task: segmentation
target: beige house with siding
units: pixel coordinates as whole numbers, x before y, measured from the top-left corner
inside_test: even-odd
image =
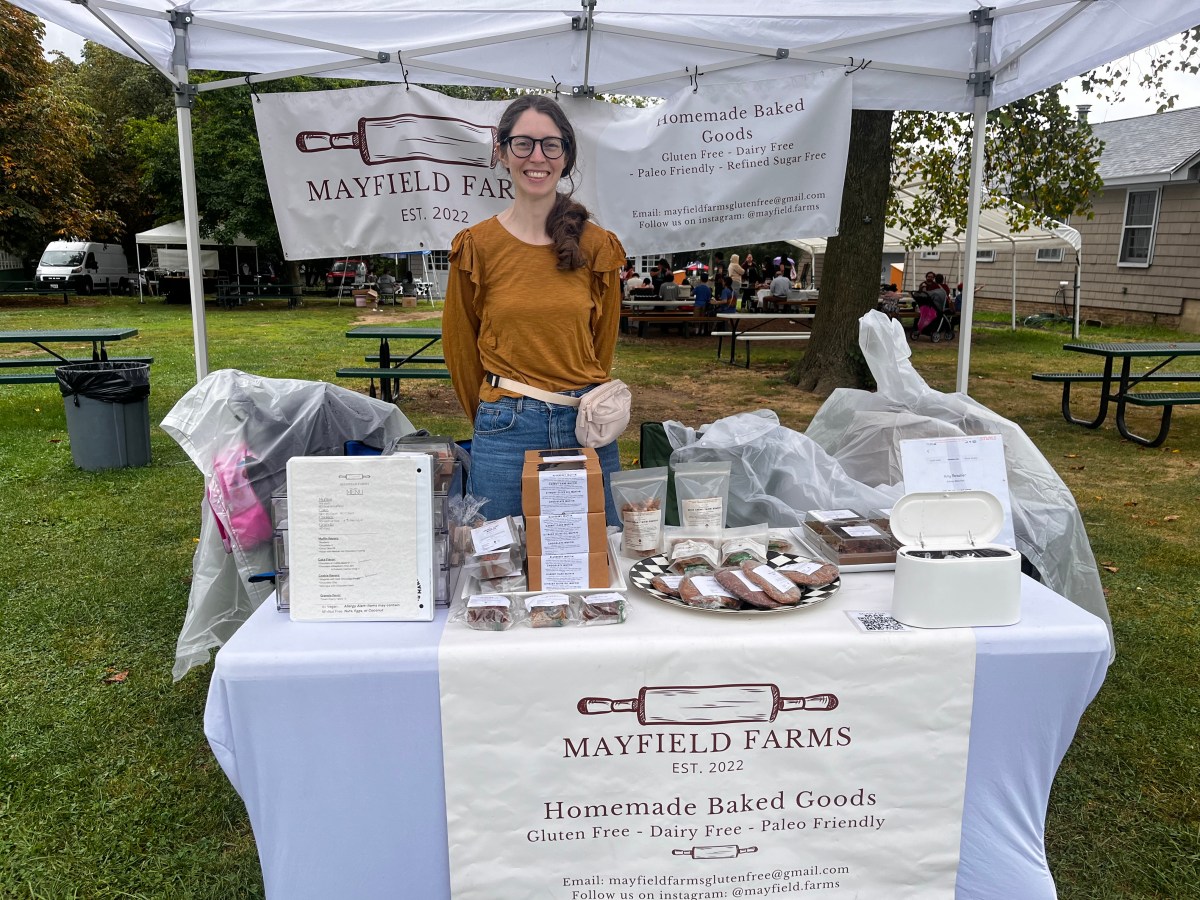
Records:
[[[1081,318],[1106,323],[1155,323],[1200,333],[1200,107],[1093,125],[1094,134],[1105,143],[1098,169],[1105,188],[1093,201],[1093,219],[1077,217],[1068,223],[1082,235]],[[1018,316],[1051,310],[1060,283],[1074,280],[1075,251],[1058,241],[1008,248],[991,243],[981,251],[977,271],[977,307],[1007,311],[1011,305],[1012,258],[1016,253]],[[905,255],[905,288],[912,290],[929,270],[944,273],[953,284],[961,280],[961,258],[957,252],[913,250]]]

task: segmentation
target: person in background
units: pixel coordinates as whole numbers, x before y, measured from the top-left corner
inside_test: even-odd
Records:
[[[723,313],[734,312],[736,309],[732,287],[732,282],[729,276],[718,276],[717,283],[717,299],[714,309],[716,314]]]
[[[918,287],[918,290],[927,292],[933,290],[937,284],[937,278],[936,273],[930,271],[925,274],[925,277]]]
[[[753,307],[758,285],[762,278],[762,274],[751,253],[747,253],[744,262],[742,305],[745,310]]]
[[[653,284],[653,280],[649,277],[643,277],[640,287],[635,287],[630,290],[630,294],[631,298],[655,298],[659,295]]]
[[[706,315],[713,296],[713,290],[709,283],[709,276],[708,272],[702,271],[699,277],[699,282],[693,289],[693,300],[695,309],[703,311]]]
[[[793,283],[787,272],[786,263],[782,263],[778,272],[770,284],[770,294],[772,298],[787,300]]]
[[[745,270],[740,263],[740,256],[737,254],[732,254],[728,266],[728,276],[730,280],[730,286],[733,292],[735,305],[741,294],[743,279],[745,274]]]
[[[413,275],[411,271],[406,269],[402,276],[401,283],[401,291],[403,296],[416,296],[416,288]]]
[[[495,130],[500,161],[511,177],[513,201],[504,211],[460,232],[453,240],[443,324],[443,345],[452,383],[462,408],[473,421],[472,464],[466,490],[489,501],[482,512],[490,519],[521,513],[521,477],[526,450],[576,447],[577,398],[610,379],[621,309],[621,270],[627,255],[616,236],[590,221],[588,210],[571,197],[571,178],[578,152],[575,131],[559,105],[550,97],[529,93],[509,103]],[[608,477],[621,468],[616,440],[596,449],[603,470],[608,524],[619,525]],[[536,399],[497,385],[500,378],[562,396],[563,402]],[[567,192],[557,189],[566,178]]]
[[[659,286],[658,298],[668,301],[677,301],[680,297],[680,292],[679,287],[672,278],[661,282]]]

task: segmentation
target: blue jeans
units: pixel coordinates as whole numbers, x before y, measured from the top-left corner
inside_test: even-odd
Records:
[[[489,520],[522,513],[521,498],[521,478],[525,451],[532,449],[553,449],[577,447],[579,443],[575,435],[577,411],[574,407],[550,404],[527,397],[503,397],[494,402],[481,401],[477,407],[471,450],[471,468],[467,486],[470,493],[478,497],[487,497],[489,501],[482,509],[482,514]],[[605,506],[607,525],[619,525],[609,483],[610,473],[621,470],[617,441],[603,447],[596,448],[604,476]],[[560,392],[572,396],[580,396],[591,388]]]

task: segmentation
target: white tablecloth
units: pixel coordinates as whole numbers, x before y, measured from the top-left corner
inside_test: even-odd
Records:
[[[265,603],[218,653],[205,716],[205,731],[219,761],[245,802],[254,830],[269,898],[416,898],[430,900],[449,896],[449,884],[437,658],[445,611],[433,623],[295,624]],[[1043,828],[1050,786],[1083,712],[1103,682],[1109,655],[1107,631],[1101,621],[1040,585],[1023,578],[1022,622],[1007,628],[976,628],[977,664],[957,893],[960,900],[1040,900],[1057,896],[1045,860]],[[850,609],[886,608],[892,577],[889,573],[845,575],[842,592],[826,602]],[[636,614],[622,628],[636,636]],[[476,774],[450,773],[450,777],[480,777]],[[497,900],[507,900],[498,884]]]

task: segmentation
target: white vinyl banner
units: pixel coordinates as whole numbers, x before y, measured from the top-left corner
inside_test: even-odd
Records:
[[[452,622],[443,635],[439,659],[451,886],[455,900],[642,898],[742,898],[813,893],[822,897],[932,900],[954,897],[973,695],[975,646],[971,629],[879,631],[891,619],[882,611],[861,614],[873,627],[864,631],[845,612],[854,597],[797,612],[745,618],[683,611],[637,593],[622,626],[480,632]]]
[[[685,91],[652,108],[640,109],[596,101],[561,99],[579,139],[575,192],[600,224],[616,233],[631,255],[715,247],[801,235],[822,237],[836,233],[850,128],[851,82],[841,73]],[[400,249],[445,249],[459,230],[499,212],[511,203],[511,184],[495,146],[496,125],[507,102],[465,101],[427,90],[389,85],[323,92],[263,94],[254,107],[266,174],[285,256],[293,259],[388,252]]]

